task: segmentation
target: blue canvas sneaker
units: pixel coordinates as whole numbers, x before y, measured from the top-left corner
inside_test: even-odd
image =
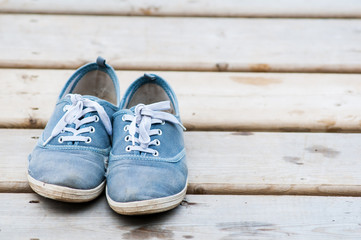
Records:
[[[178,105],[175,94],[166,81],[156,75],[147,74],[133,82],[126,92],[120,104],[120,110],[114,114],[113,131],[113,147],[110,155],[107,179],[106,197],[111,208],[118,213],[128,215],[148,214],[165,211],[176,207],[183,199],[186,193],[187,181],[187,174],[186,157],[183,136],[183,126],[180,121]]]
[[[117,78],[112,67],[105,63],[105,60],[99,57],[96,63],[90,63],[78,69],[68,80],[59,97],[54,112],[46,126],[33,151],[29,156],[28,178],[31,188],[40,195],[53,199],[69,202],[82,202],[89,201],[97,197],[105,187],[105,171],[111,146],[112,130],[112,116],[119,108],[119,87]]]

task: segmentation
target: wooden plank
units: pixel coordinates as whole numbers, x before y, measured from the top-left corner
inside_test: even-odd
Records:
[[[1,14],[0,19],[0,29],[0,67],[21,68],[75,68],[93,59],[98,55],[106,57],[113,66],[119,69],[138,70],[166,70],[241,71],[312,72],[361,72],[361,56],[360,51],[361,33],[361,19],[346,20],[314,19],[250,19],[228,18],[182,18],[91,16]]]
[[[189,184],[188,193],[207,194],[279,194],[330,195],[361,196],[361,176],[359,172],[361,165],[361,134],[305,133],[260,133],[240,132],[236,133],[224,132],[185,132],[189,172]],[[0,192],[29,192],[26,176],[27,156],[35,145],[36,137],[40,135],[41,130],[17,130],[1,129],[0,134],[1,155],[0,166]]]
[[[70,204],[52,201],[33,194],[0,194],[0,212],[2,217],[1,228],[2,239],[55,239],[83,239],[86,235],[86,239],[219,239],[308,239],[312,240],[335,239],[358,239],[361,233],[360,223],[361,219],[360,198],[346,197],[318,197],[296,196],[236,196],[188,195],[181,205],[172,211],[160,214],[136,217],[122,216],[118,215],[111,210],[107,204],[104,196],[90,203],[82,204]]]
[[[79,0],[75,6],[72,0],[65,0],[50,3],[46,0],[10,0],[0,2],[0,12],[5,13],[34,13],[57,14],[76,14],[89,15],[94,14],[99,15],[116,15],[155,16],[190,16],[213,17],[291,17],[295,18],[299,17],[316,18],[357,18],[361,17],[361,3],[357,0],[345,0],[341,1],[331,0],[320,0],[310,3],[300,0],[289,1],[287,0],[218,0],[213,0],[211,4],[206,0],[194,0],[190,1],[178,0],[169,1],[147,0],[139,0],[135,1],[125,0],[121,1],[115,0],[104,0],[100,2],[95,0]]]
[[[361,116],[357,113],[361,113],[361,74],[301,74],[267,73],[227,73],[205,72],[155,72],[168,80],[176,92],[179,99],[182,119],[188,130],[195,130],[260,131],[293,131],[360,132]],[[3,86],[0,90],[0,102],[9,103],[0,105],[0,127],[42,128],[51,115],[59,92],[73,71],[69,70],[0,69],[0,78]],[[117,74],[120,80],[120,87],[122,95],[132,81],[141,76],[144,72],[132,71],[118,71]]]

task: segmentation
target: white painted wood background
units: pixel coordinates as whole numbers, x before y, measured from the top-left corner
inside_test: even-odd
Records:
[[[361,164],[361,104],[361,0],[336,0],[301,1],[273,0],[179,0],[171,1],[149,0],[106,0],[102,1],[88,0],[71,1],[21,0],[0,1],[0,129],[0,185],[0,239],[115,239],[342,239],[359,239],[361,232]],[[43,128],[53,109],[58,93],[67,79],[76,68],[95,59],[100,54],[118,70],[121,91],[145,71],[158,73],[170,82],[180,101],[182,120],[190,131],[185,134],[189,169],[189,185],[187,199],[175,210],[162,214],[130,218],[117,215],[107,206],[104,195],[93,202],[85,204],[65,204],[45,199],[31,192],[26,179],[27,158],[42,131],[30,128]]]
[[[344,239],[358,239],[361,233],[361,229],[359,225],[361,198],[347,197],[282,196],[236,196],[214,195],[187,195],[186,200],[175,210],[162,214],[138,217],[120,216],[113,212],[107,204],[104,197],[87,204],[71,204],[56,202],[42,198],[35,194],[0,194],[0,212],[5,220],[1,224],[2,230],[0,234],[7,239],[90,239],[185,239],[310,239],[320,240],[329,239],[335,240]]]
[[[187,132],[185,138],[189,171],[189,184],[188,193],[205,194],[272,194],[279,195],[288,194],[361,196],[361,175],[354,169],[361,169],[361,134],[299,133],[263,133],[241,132]],[[41,130],[8,130],[2,129],[0,133],[0,145],[5,147],[0,152],[2,158],[0,169],[0,192],[31,192],[26,179],[27,156],[31,151],[41,133]]]
[[[217,130],[236,131],[282,131],[325,132],[361,132],[361,79],[359,74],[335,74],[265,73],[235,73],[197,72],[162,72],[156,71],[156,73],[165,78],[174,89],[179,100],[182,120],[188,130],[204,130],[213,131]],[[0,69],[0,76],[4,87],[0,89],[0,102],[9,102],[0,106],[0,127],[43,127],[51,115],[61,89],[74,70],[14,69]],[[137,78],[144,74],[140,71],[117,71],[120,83],[121,93]]]
[[[361,19],[277,19],[217,18],[183,18],[100,16],[94,16],[11,14],[0,14],[0,30],[2,34],[0,40],[0,67],[23,68],[76,68],[90,61],[100,55],[104,56],[116,69],[142,70],[221,71],[331,72],[361,73],[361,67],[361,33]]]

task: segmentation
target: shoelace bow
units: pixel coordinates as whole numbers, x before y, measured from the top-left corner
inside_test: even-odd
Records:
[[[166,112],[161,112],[164,110],[170,110],[170,101],[164,101],[146,105],[142,104],[138,104],[135,108],[134,115],[128,115],[130,114],[123,115],[123,121],[132,121],[128,128],[129,135],[128,141],[132,140],[132,145],[127,146],[126,151],[137,151],[154,154],[156,157],[159,153],[155,150],[148,147],[154,145],[159,145],[160,141],[156,139],[151,141],[151,136],[156,135],[160,135],[163,133],[158,129],[151,129],[151,124],[162,124],[166,121],[176,124],[180,126],[185,130],[184,126],[182,125],[174,115]],[[137,132],[138,134],[138,138],[134,137]]]
[[[85,98],[78,94],[68,94],[73,105],[67,105],[63,108],[66,112],[63,116],[58,122],[55,126],[52,132],[50,137],[44,142],[43,146],[44,146],[55,137],[61,133],[66,132],[70,132],[74,134],[70,136],[61,136],[62,142],[67,141],[72,141],[89,142],[90,137],[83,136],[79,136],[79,134],[95,131],[93,127],[89,127],[79,128],[84,124],[95,122],[99,120],[98,116],[95,115],[88,117],[81,118],[91,112],[97,112],[108,134],[112,136],[112,127],[111,122],[107,114],[102,106],[98,103],[89,99]],[[70,125],[75,123],[75,127],[67,127],[67,125]]]

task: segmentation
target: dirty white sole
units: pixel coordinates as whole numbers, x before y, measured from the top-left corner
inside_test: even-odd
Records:
[[[185,187],[181,192],[174,195],[166,197],[154,199],[146,200],[131,202],[117,202],[113,200],[109,197],[107,189],[106,190],[106,196],[109,206],[116,212],[120,214],[127,215],[142,215],[163,212],[172,209],[176,207],[181,203],[184,198],[186,194],[187,188],[187,183]]]
[[[103,190],[105,185],[105,180],[100,185],[95,188],[87,190],[77,189],[49,184],[39,181],[35,179],[28,174],[28,179],[30,186],[35,192],[44,197],[60,201],[67,202],[85,202],[90,201],[94,199],[101,194]]]

